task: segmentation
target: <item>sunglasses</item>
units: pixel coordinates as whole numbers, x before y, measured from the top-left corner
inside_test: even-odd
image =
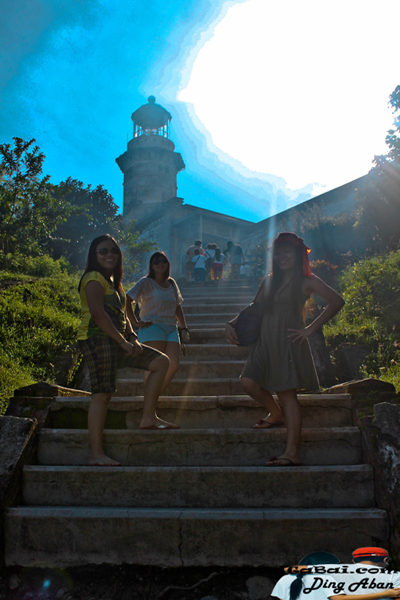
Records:
[[[105,247],[98,249],[97,251],[100,255],[105,256],[109,254],[119,255],[119,251],[118,248],[114,247],[109,248]]]
[[[152,261],[153,266],[161,263],[163,264],[167,264],[168,262],[169,261],[165,258],[157,258]]]

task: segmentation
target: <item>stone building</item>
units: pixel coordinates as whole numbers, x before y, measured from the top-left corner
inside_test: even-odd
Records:
[[[177,174],[185,168],[184,161],[169,138],[169,124],[172,118],[171,113],[155,102],[154,96],[150,96],[146,104],[137,109],[131,116],[133,123],[133,138],[127,143],[127,150],[115,160],[124,174],[123,213],[126,218],[136,220],[136,227],[142,238],[157,242],[160,249],[166,252],[171,261],[172,275],[177,278],[185,274],[185,250],[200,238],[204,248],[208,242],[216,242],[223,251],[228,241],[239,242],[245,251],[250,253],[252,246],[263,241],[270,243],[279,230],[295,230],[302,217],[319,207],[319,213],[332,216],[353,211],[356,189],[364,182],[362,177],[280,213],[256,223],[186,204],[183,199],[177,196]],[[149,256],[144,256],[141,271],[146,273]],[[323,249],[324,245],[315,233],[313,242]],[[361,238],[360,245],[365,244]]]

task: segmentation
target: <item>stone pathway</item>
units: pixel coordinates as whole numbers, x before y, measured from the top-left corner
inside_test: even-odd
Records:
[[[31,566],[39,563],[62,567],[101,563],[155,565],[166,567],[197,566],[277,566],[293,563],[308,552],[322,550],[333,552],[343,561],[348,561],[351,552],[356,546],[386,545],[388,537],[386,513],[375,507],[372,467],[363,463],[360,433],[355,424],[354,406],[350,396],[317,394],[300,396],[304,417],[301,453],[304,466],[296,468],[265,468],[265,461],[283,451],[286,429],[255,430],[250,427],[265,414],[264,408],[243,394],[238,377],[249,349],[227,346],[224,336],[224,324],[253,298],[254,290],[242,283],[225,282],[215,289],[211,286],[184,288],[185,310],[193,338],[181,368],[159,405],[160,417],[181,423],[181,430],[143,431],[138,429],[143,389],[139,371],[120,372],[117,392],[108,411],[105,435],[105,450],[124,464],[120,469],[85,467],[88,454],[87,412],[90,401],[86,398],[58,398],[52,405],[50,426],[42,429],[39,438],[38,463],[24,468],[22,505],[8,509],[5,520],[7,564]]]

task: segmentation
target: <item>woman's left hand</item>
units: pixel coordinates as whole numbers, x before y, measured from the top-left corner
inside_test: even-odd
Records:
[[[182,329],[182,336],[183,342],[187,343],[188,342],[190,341],[190,334],[188,330],[186,329]]]
[[[302,329],[288,329],[289,332],[293,332],[286,337],[291,338],[292,338],[292,343],[297,342],[301,344],[312,334],[312,331],[307,327],[306,327]]]

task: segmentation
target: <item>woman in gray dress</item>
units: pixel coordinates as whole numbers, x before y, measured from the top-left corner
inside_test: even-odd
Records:
[[[308,257],[310,250],[296,234],[289,232],[283,232],[278,235],[271,248],[273,255],[273,273],[264,280],[254,301],[262,303],[263,314],[260,335],[252,350],[241,375],[241,382],[245,392],[264,406],[269,411],[267,416],[256,424],[255,428],[269,428],[282,426],[284,413],[287,430],[287,438],[286,449],[280,457],[271,459],[266,466],[297,466],[301,464],[298,454],[302,422],[300,407],[296,392],[301,389],[316,390],[319,385],[307,338],[329,321],[343,307],[344,301],[337,293],[319,278],[311,273]],[[315,292],[327,302],[325,310],[310,325],[305,326],[302,313],[305,302]],[[226,324],[226,334],[228,343],[239,345],[235,330],[236,318]],[[283,411],[272,395],[277,394]]]

